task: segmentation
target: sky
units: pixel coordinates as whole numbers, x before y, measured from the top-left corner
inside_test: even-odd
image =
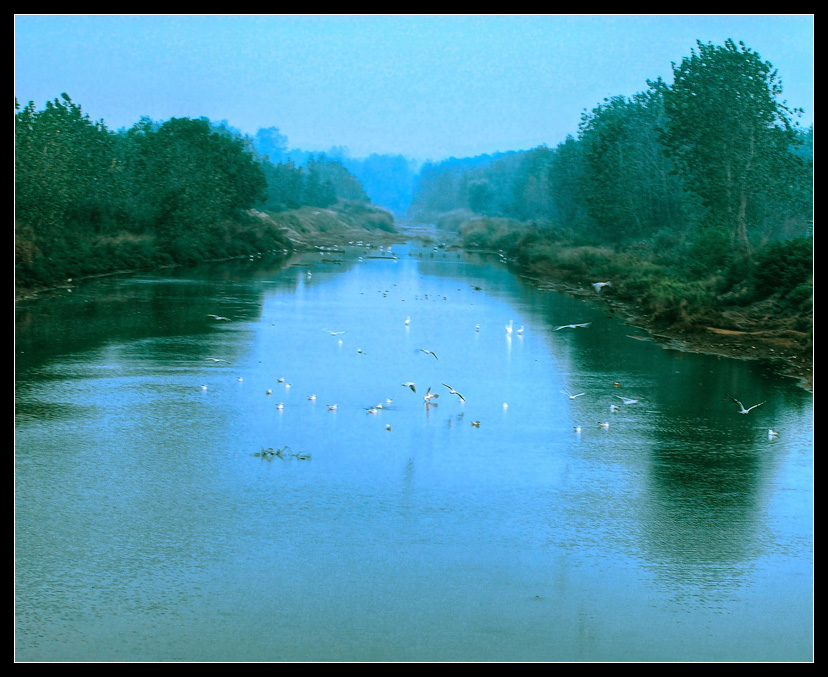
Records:
[[[814,15],[79,15],[15,15],[15,97],[23,104],[33,101],[38,110],[65,92],[91,118],[114,130],[130,127],[145,116],[160,122],[175,117],[206,117],[253,136],[259,128],[276,127],[288,138],[288,147],[317,152],[341,147],[357,159],[373,153],[401,154],[422,162],[555,145],[576,134],[582,112],[598,105],[605,97],[630,96],[647,89],[647,79],[672,82],[672,65],[690,55],[698,40],[719,45],[730,38],[754,50],[776,67],[788,106],[804,108],[803,126],[813,124]]]

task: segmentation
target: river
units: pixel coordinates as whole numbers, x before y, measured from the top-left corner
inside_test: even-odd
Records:
[[[17,304],[15,410],[15,656],[17,661],[811,661],[813,657],[813,395],[753,362],[665,350],[598,303],[538,289],[514,276],[498,258],[447,251],[417,241],[387,249],[357,245],[296,255],[287,263],[266,258],[102,279]],[[743,416],[728,396],[760,406]]]

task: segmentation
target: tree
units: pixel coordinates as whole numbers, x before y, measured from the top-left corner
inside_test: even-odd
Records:
[[[689,189],[697,194],[709,211],[710,224],[729,232],[738,253],[748,261],[751,257],[750,228],[758,218],[757,210],[764,196],[786,189],[800,169],[801,163],[792,151],[796,141],[796,129],[791,117],[798,112],[779,100],[782,86],[772,65],[742,43],[727,40],[722,47],[697,41],[698,48],[673,67],[674,83],[663,88],[665,119],[661,139],[676,163]]]

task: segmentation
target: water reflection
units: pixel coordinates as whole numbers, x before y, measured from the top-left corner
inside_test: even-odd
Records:
[[[760,365],[667,351],[627,336],[632,330],[601,305],[540,290],[514,277],[498,259],[414,245],[386,250],[362,247],[309,253],[290,262],[246,261],[103,281],[59,298],[20,304],[17,329],[16,449],[19,654],[27,659],[182,660],[780,660],[809,656],[811,539],[811,401],[808,394],[764,372]],[[727,393],[768,404],[746,416],[736,413]],[[256,630],[276,623],[284,640],[274,646]],[[309,458],[262,456],[268,448],[307,453]],[[591,322],[586,329],[553,331],[569,322]],[[427,404],[422,399],[429,387],[441,396]],[[782,431],[770,444],[767,427]],[[767,643],[770,631],[785,636]]]

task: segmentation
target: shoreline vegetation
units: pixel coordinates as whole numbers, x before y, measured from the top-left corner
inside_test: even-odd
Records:
[[[270,254],[288,261],[293,254],[323,246],[338,247],[360,239],[373,244],[397,244],[413,241],[422,241],[444,251],[463,251],[496,258],[511,268],[514,273],[535,287],[605,304],[608,313],[624,319],[631,330],[630,339],[652,341],[666,349],[709,354],[732,358],[765,361],[772,371],[797,380],[801,387],[813,393],[813,355],[812,334],[789,328],[797,322],[796,316],[779,314],[780,300],[771,298],[758,303],[719,311],[712,308],[705,309],[704,322],[688,319],[670,324],[661,317],[637,305],[625,289],[629,280],[615,274],[613,284],[596,292],[584,271],[573,270],[571,266],[554,267],[548,260],[542,268],[527,266],[518,248],[507,252],[502,249],[482,247],[479,242],[468,243],[460,235],[439,230],[432,225],[392,224],[389,228],[386,210],[365,209],[359,216],[334,209],[305,208],[281,216],[254,211],[251,216],[279,230],[289,247]],[[83,281],[114,275],[135,274],[139,269],[125,269],[63,281],[53,285],[29,289],[17,289],[16,300],[20,301],[54,291],[70,289]],[[247,254],[202,262],[249,258]],[[383,219],[383,228],[376,227],[377,218]],[[568,249],[562,247],[563,256],[572,256]],[[611,260],[614,253],[607,251],[603,254]]]
[[[15,296],[105,274],[262,256],[289,257],[293,251],[360,240],[377,242],[432,237],[439,247],[492,253],[533,284],[596,300],[627,321],[666,347],[765,361],[813,391],[813,125],[803,130],[796,119],[804,112],[786,105],[776,69],[743,43],[727,39],[723,45],[699,42],[680,63],[673,63],[673,82],[647,81],[647,89],[632,96],[610,96],[581,116],[578,133],[555,146],[424,163],[415,176],[395,171],[408,163],[388,157],[350,163],[302,151],[287,152],[287,140],[276,127],[260,129],[253,138],[206,118],[142,119],[131,128],[114,132],[89,118],[65,93],[41,109],[15,101]],[[399,217],[373,203],[364,186],[368,185]],[[593,283],[611,282],[596,292]]]

